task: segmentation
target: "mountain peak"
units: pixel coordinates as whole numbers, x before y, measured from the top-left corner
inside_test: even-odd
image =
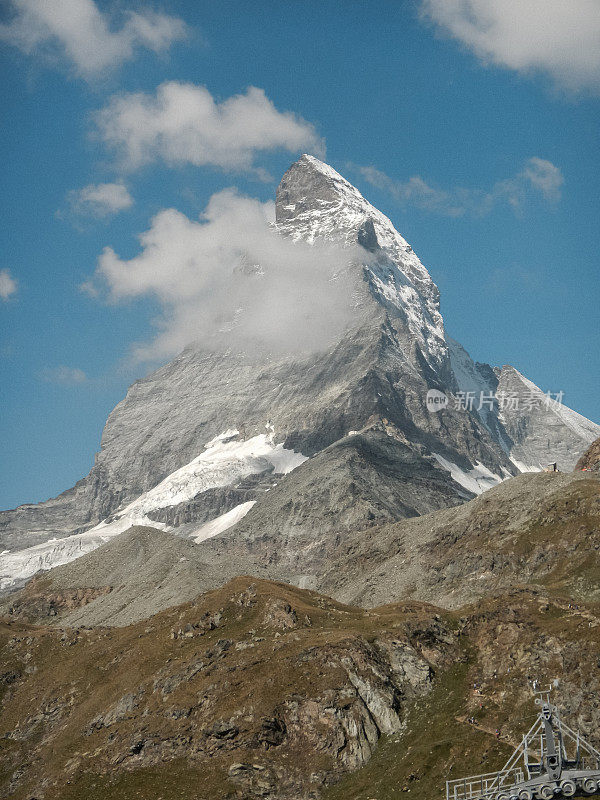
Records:
[[[303,154],[285,173],[277,189],[276,200],[276,219],[278,224],[284,224],[299,217],[299,215],[310,213],[321,215],[334,207],[338,207],[342,204],[346,207],[350,206],[363,218],[370,206],[357,189],[330,166],[311,155]]]
[[[421,343],[425,352],[433,356],[433,361],[438,363],[446,357],[442,319],[439,310],[439,292],[431,277],[410,246],[395,228],[390,219],[365,199],[359,190],[330,166],[311,155],[303,154],[285,173],[277,189],[276,198],[276,225],[280,233],[293,239],[313,243],[317,241],[337,242],[344,246],[360,246],[364,249],[366,271],[373,295],[387,308],[392,307],[405,318],[411,331]]]
[[[314,156],[305,153],[301,155],[297,162],[290,167],[290,171],[296,165],[311,170],[324,176],[334,181],[338,181],[356,191],[355,187],[331,166]]]
[[[401,236],[387,217],[364,198],[360,191],[328,164],[311,155],[303,154],[284,174],[276,192],[276,224],[281,233],[295,239],[301,239],[311,243],[318,239],[333,241],[354,245],[359,241],[359,234],[367,225],[370,245],[367,249],[383,248],[393,260],[403,262],[419,281],[431,282],[431,278],[414,254],[412,248]]]

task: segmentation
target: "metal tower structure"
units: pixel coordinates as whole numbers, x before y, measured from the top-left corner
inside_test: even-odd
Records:
[[[545,690],[535,691],[536,703],[541,709],[534,723],[501,771],[446,782],[446,800],[546,800],[583,795],[587,796],[600,795],[600,753],[577,732],[573,730],[561,720],[558,710],[550,701],[551,686]]]

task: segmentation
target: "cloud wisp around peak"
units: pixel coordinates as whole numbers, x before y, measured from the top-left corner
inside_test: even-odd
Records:
[[[226,170],[260,172],[254,165],[254,155],[260,151],[285,150],[292,152],[307,150],[323,156],[324,146],[313,125],[292,112],[278,110],[262,89],[250,86],[245,92],[218,102],[205,86],[175,81],[161,83],[153,94],[139,92],[113,96],[105,107],[94,116],[99,138],[115,153],[121,168],[131,171],[159,160],[171,166],[191,164],[197,166],[215,166]]]
[[[243,196],[233,189],[226,189],[212,196],[205,211],[197,222],[173,208],[161,211],[153,218],[150,229],[140,236],[141,252],[132,259],[123,260],[110,248],[105,248],[93,279],[82,287],[89,295],[98,296],[106,289],[108,301],[117,302],[150,296],[158,300],[162,309],[157,336],[152,341],[138,345],[133,352],[134,361],[149,361],[171,357],[190,344],[198,343],[207,350],[221,350],[233,346],[252,352],[273,353],[308,352],[324,348],[352,320],[351,294],[354,288],[353,274],[361,279],[361,271],[350,267],[351,262],[365,260],[365,251],[357,245],[355,249],[297,242],[281,236],[274,226],[274,204]]]
[[[125,11],[117,21],[108,13],[103,13],[93,0],[9,0],[8,5],[13,14],[7,23],[0,25],[0,39],[17,47],[25,54],[66,59],[78,76],[90,80],[131,60],[138,49],[145,49],[160,53],[167,51],[174,42],[185,37],[187,32],[186,25],[181,19],[151,10]]]

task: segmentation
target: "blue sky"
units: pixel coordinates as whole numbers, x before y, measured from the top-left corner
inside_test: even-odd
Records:
[[[514,365],[545,390],[564,391],[567,404],[596,421],[600,421],[598,291],[600,13],[596,2],[573,0],[567,26],[562,1],[458,0],[411,2],[300,0],[293,2],[163,2],[148,13],[148,4],[56,0],[63,17],[44,18],[40,0],[15,0],[2,9],[0,20],[3,185],[0,263],[0,367],[2,371],[2,472],[0,508],[48,498],[71,486],[90,469],[106,417],[133,380],[149,372],[150,364],[130,358],[136,343],[153,341],[165,300],[119,289],[112,302],[80,288],[91,281],[105,247],[126,260],[140,252],[139,237],[161,209],[173,208],[195,220],[214,194],[230,186],[262,202],[272,199],[279,177],[302,150],[319,153],[387,214],[412,245],[440,287],[446,328],[477,360]],[[192,119],[192,142],[178,129],[179,119]],[[158,87],[173,81],[171,92]]]

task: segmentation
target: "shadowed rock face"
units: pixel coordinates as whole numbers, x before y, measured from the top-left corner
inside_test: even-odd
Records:
[[[375,253],[379,250],[379,244],[373,221],[372,219],[367,219],[365,223],[359,228],[357,238],[358,243],[368,252]]]
[[[381,458],[388,454],[367,437],[355,450],[350,436],[346,447],[335,445],[304,464],[294,473],[298,492],[282,481],[236,527],[197,545],[166,532],[135,527],[91,553],[34,579],[25,589],[9,596],[0,607],[0,613],[34,622],[67,625],[124,625],[138,621],[244,573],[322,591],[339,601],[369,607],[407,598],[453,608],[520,584],[555,591],[576,601],[600,601],[595,558],[600,544],[600,481],[594,472],[524,474],[502,483],[469,502],[447,508],[452,499],[443,495],[437,465],[410,461],[410,451],[389,460],[385,468],[370,467],[359,454],[375,450]],[[58,597],[78,597],[81,590],[90,601],[72,608],[55,603]],[[414,516],[394,523],[398,504],[404,504]],[[356,486],[359,474],[372,491],[358,496]],[[427,497],[441,509],[427,514],[421,504]],[[411,470],[412,482],[402,483],[402,469]],[[96,599],[88,593],[98,590]]]

